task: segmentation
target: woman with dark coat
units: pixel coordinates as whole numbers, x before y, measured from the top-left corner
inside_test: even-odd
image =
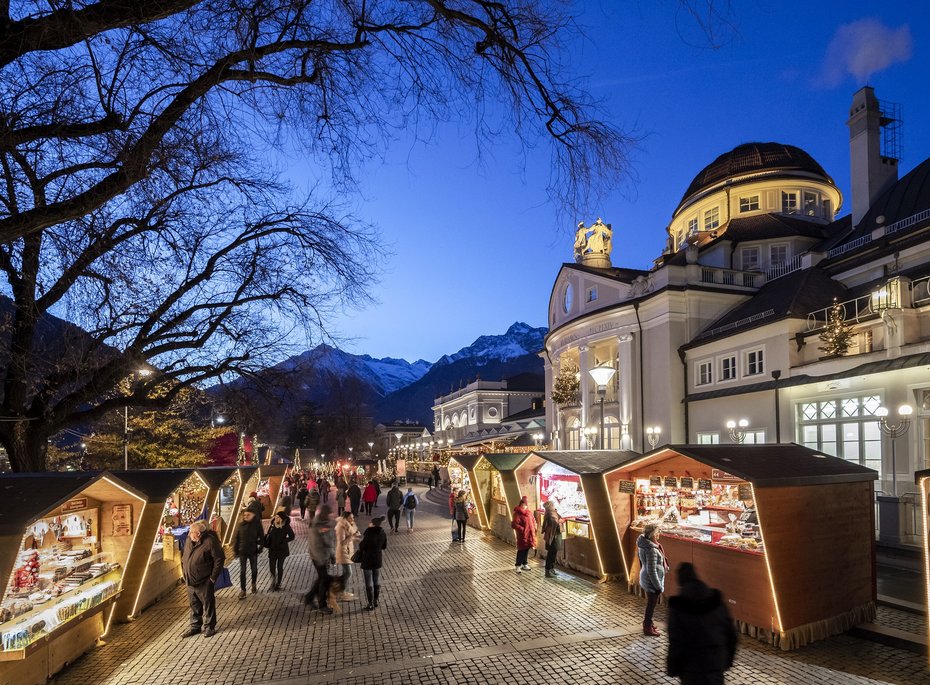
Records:
[[[353,516],[357,518],[359,514],[362,492],[359,486],[355,480],[353,480],[347,491],[347,495],[350,501],[350,506]]]
[[[545,515],[542,525],[542,532],[547,552],[545,567],[545,576],[548,578],[556,578],[558,577],[555,571],[555,563],[558,552],[562,546],[561,518],[553,501],[549,500],[544,503]]]
[[[368,602],[367,610],[372,610],[379,606],[380,582],[380,570],[382,566],[382,553],[387,547],[387,536],[381,527],[382,517],[373,517],[358,546],[361,567],[363,571]]]
[[[270,526],[265,538],[265,545],[268,549],[269,559],[269,568],[272,581],[271,591],[280,591],[283,578],[283,571],[284,561],[289,555],[289,542],[295,540],[295,535],[290,523],[290,517],[286,515],[284,511],[279,511],[272,518]]]
[[[660,529],[658,524],[648,524],[637,540],[637,549],[638,557],[641,567],[639,582],[647,597],[647,602],[643,625],[644,636],[660,636],[653,622],[654,611],[664,587],[665,576],[668,570],[668,564],[662,547],[659,543]]]
[[[679,594],[670,599],[668,605],[668,628],[669,648],[667,660],[667,672],[669,676],[680,678],[682,685],[722,685],[724,681],[724,672],[733,665],[737,641],[736,629],[719,590],[710,588],[699,579],[692,564],[685,562],[677,570]]]
[[[517,551],[515,567],[517,573],[532,570],[527,562],[529,550],[536,548],[536,523],[532,512],[528,506],[528,498],[523,496],[518,506],[514,509],[511,527],[515,531]]]

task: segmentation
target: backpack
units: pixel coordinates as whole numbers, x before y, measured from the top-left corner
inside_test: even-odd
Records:
[[[404,504],[403,505],[405,509],[411,510],[416,508],[416,498],[412,495],[407,495],[404,500]]]

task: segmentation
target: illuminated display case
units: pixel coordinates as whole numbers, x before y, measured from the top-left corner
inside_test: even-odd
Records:
[[[145,506],[145,497],[111,474],[78,474],[4,474],[0,479],[6,497],[0,502],[0,554],[3,564],[0,575],[5,581],[0,608],[0,680],[25,683],[43,682],[65,663],[92,647],[95,641],[107,631],[107,614],[121,590],[125,564],[130,553]]]
[[[794,444],[726,445],[670,445],[630,459],[605,474],[631,591],[638,592],[639,563],[635,544],[645,524],[659,522],[662,532],[661,540],[671,570],[686,560],[694,565],[700,577],[722,592],[742,632],[790,650],[872,620],[875,616],[873,490],[876,473],[868,468]],[[678,592],[674,571],[666,576],[666,596]],[[837,559],[842,559],[843,583],[835,583]]]

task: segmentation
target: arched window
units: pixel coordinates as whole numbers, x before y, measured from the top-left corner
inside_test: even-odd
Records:
[[[577,450],[581,449],[581,423],[580,419],[576,417],[569,422],[569,425],[567,439],[567,446],[569,450]]]
[[[616,417],[610,416],[604,416],[604,426],[605,440],[604,449],[620,449],[621,427]]]

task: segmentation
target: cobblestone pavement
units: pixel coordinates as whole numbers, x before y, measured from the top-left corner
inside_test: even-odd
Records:
[[[567,574],[557,581],[544,579],[540,560],[531,560],[532,573],[514,573],[512,547],[470,528],[465,546],[450,543],[450,521],[439,516],[441,507],[423,498],[415,532],[389,536],[382,578],[381,608],[367,613],[362,598],[344,604],[340,615],[326,616],[302,606],[301,595],[310,586],[312,569],[306,551],[306,523],[295,520],[297,535],[285,572],[285,592],[270,593],[267,564],[260,564],[259,593],[238,601],[238,567],[234,561],[230,567],[235,586],[218,592],[218,631],[215,637],[180,639],[187,626],[186,598],[180,587],[129,624],[112,627],[107,642],[64,670],[54,680],[55,685],[110,685],[199,683],[288,685],[337,684],[351,685],[494,683],[644,684],[677,682],[662,675],[667,640],[643,637],[640,631],[643,603],[618,584],[601,584]],[[735,665],[726,678],[730,685],[816,683],[820,685],[891,683],[912,685],[930,682],[925,657],[843,635],[788,653],[743,636]],[[365,597],[360,571],[349,584],[357,597]],[[660,629],[664,618],[663,606],[656,613]]]

